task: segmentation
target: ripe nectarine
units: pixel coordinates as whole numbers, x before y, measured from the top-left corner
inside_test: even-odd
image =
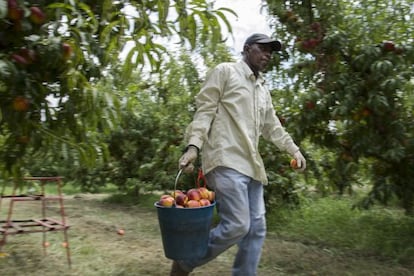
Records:
[[[382,45],[383,46],[383,50],[389,52],[394,51],[395,49],[395,45],[393,41],[384,41]]]
[[[22,66],[25,66],[29,64],[30,63],[28,59],[20,54],[21,53],[13,53],[10,57],[12,61],[13,61]]]
[[[13,99],[13,101],[12,105],[14,110],[16,111],[23,112],[28,110],[29,109],[30,101],[26,98],[23,96],[17,96],[17,97]]]
[[[215,192],[213,191],[209,191],[209,197],[208,198],[210,202],[213,202],[215,199]]]
[[[203,198],[199,201],[201,207],[202,206],[207,206],[211,205],[211,202],[207,199]]]
[[[184,194],[184,192],[180,190],[176,190],[171,192],[171,196],[175,197],[180,194]]]
[[[175,201],[175,199],[170,195],[162,195],[159,201],[158,202],[159,205],[161,206],[168,207],[172,207],[174,205]]]
[[[188,201],[188,199],[187,195],[183,193],[178,193],[180,194],[177,194],[175,198],[176,204],[182,205],[185,206],[185,205]]]
[[[16,0],[9,0],[8,3],[8,17],[12,20],[16,21],[20,21],[23,18],[24,14],[24,10],[21,8]]]
[[[208,199],[209,195],[209,193],[208,189],[204,187],[200,187],[198,190],[200,194],[201,199]]]
[[[30,7],[30,12],[31,12],[30,16],[30,20],[34,23],[38,25],[40,25],[44,23],[46,19],[46,15],[44,13],[39,7],[33,6],[34,7]]]
[[[197,200],[189,200],[186,205],[186,207],[191,208],[195,208],[200,207],[200,202]]]
[[[28,144],[30,141],[30,137],[26,135],[21,135],[23,136],[20,136],[16,138],[16,142],[20,144]]]
[[[290,164],[291,168],[296,169],[298,168],[297,161],[296,159],[291,159]]]
[[[73,51],[71,45],[67,43],[63,43],[62,46],[62,50],[63,58],[66,60],[70,59]]]
[[[195,200],[197,201],[201,199],[201,196],[199,191],[197,191],[199,190],[194,188],[187,191],[187,196],[189,200]]]

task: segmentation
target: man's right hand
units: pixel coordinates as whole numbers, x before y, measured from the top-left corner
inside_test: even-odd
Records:
[[[197,159],[198,155],[198,148],[194,146],[190,145],[187,149],[185,153],[183,154],[179,160],[179,169],[182,169],[184,173],[189,173],[193,172],[194,168],[193,162]]]

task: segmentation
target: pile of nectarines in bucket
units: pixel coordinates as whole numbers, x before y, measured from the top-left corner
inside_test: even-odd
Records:
[[[200,168],[197,180],[197,187],[185,191],[177,189],[177,183],[182,171],[180,170],[176,178],[174,189],[171,193],[162,195],[159,200],[154,204],[157,209],[159,223],[164,251],[165,257],[175,260],[183,260],[204,257],[207,252],[208,241],[215,203],[215,196],[214,191],[209,190],[206,186],[206,182]],[[201,178],[205,184],[202,188],[199,183]]]

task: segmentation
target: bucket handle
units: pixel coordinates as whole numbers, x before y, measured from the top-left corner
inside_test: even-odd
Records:
[[[196,180],[196,184],[199,189],[200,187],[200,181],[204,182],[203,183],[203,187],[205,187],[207,186],[207,182],[205,177],[201,168],[199,168],[198,171],[198,175]],[[180,177],[183,171],[183,169],[180,169],[175,179],[174,190],[174,196],[177,189],[177,184]]]
[[[179,178],[181,175],[183,171],[183,169],[180,169],[178,173],[177,174],[175,181],[174,190],[174,197],[175,199],[175,194],[177,187],[177,185]]]
[[[206,179],[201,168],[199,168],[198,171],[198,175],[196,181],[197,187],[200,188],[200,182],[202,179],[203,185],[204,183],[203,187],[206,187],[207,183]],[[180,169],[175,179],[174,190],[174,200],[176,196],[177,186],[178,181],[183,171],[183,169]],[[173,206],[175,207],[175,200]]]
[[[183,171],[183,169],[180,169],[178,172],[176,177],[175,180],[173,195],[174,199],[172,207],[174,207],[175,209],[176,205],[175,200],[176,196],[177,184],[180,177]]]
[[[203,187],[205,188],[207,183],[206,179],[201,168],[199,168],[198,173],[197,179],[196,183],[198,188],[200,188],[200,181],[201,179],[204,185]]]

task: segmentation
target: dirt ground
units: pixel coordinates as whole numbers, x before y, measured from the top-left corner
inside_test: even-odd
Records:
[[[8,236],[7,242],[0,252],[0,275],[100,275],[137,275],[164,276],[169,275],[171,261],[164,256],[156,210],[153,206],[139,206],[127,207],[102,201],[105,195],[78,195],[65,198],[65,208],[68,221],[71,226],[69,230],[70,254],[72,266],[68,267],[66,251],[62,246],[63,232],[47,232],[47,239],[50,245],[47,249],[47,255],[43,255],[41,233]],[[414,275],[414,267],[404,266],[373,256],[341,251],[337,249],[285,240],[273,233],[269,233],[265,244],[258,276],[294,275]],[[220,276],[231,275],[231,267],[236,248],[232,248],[205,266],[196,269],[191,275]],[[16,205],[14,213],[16,217],[23,216],[35,216],[40,209],[37,202]],[[60,209],[49,204],[46,210],[55,217]],[[3,200],[0,212],[2,220],[8,208],[8,202]],[[121,236],[116,232],[122,228],[126,232]]]

